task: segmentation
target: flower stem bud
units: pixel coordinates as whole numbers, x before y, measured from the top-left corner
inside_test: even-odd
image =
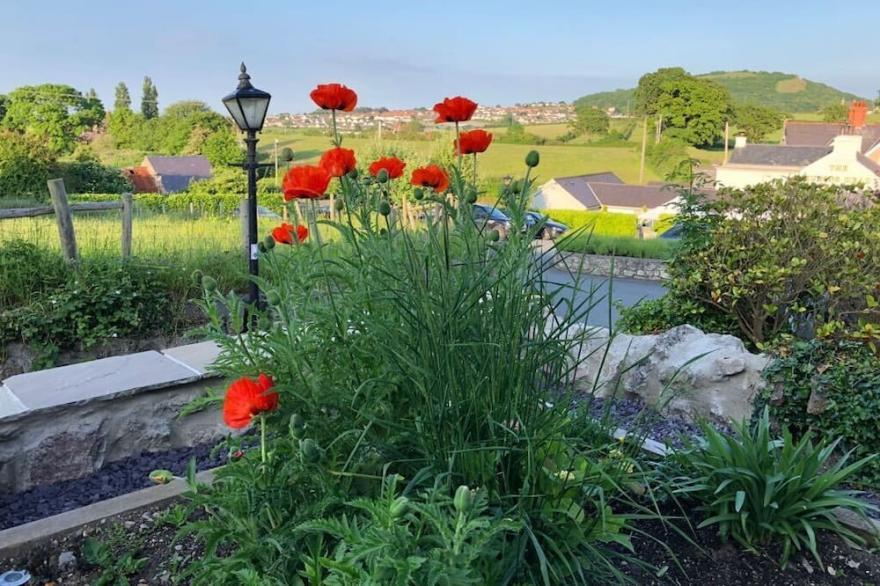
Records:
[[[467,513],[471,509],[473,502],[473,496],[469,487],[465,485],[462,485],[457,488],[454,498],[454,505],[457,511],[463,513]]]
[[[535,150],[531,150],[526,156],[525,162],[528,167],[532,168],[538,166],[540,159],[539,153]]]

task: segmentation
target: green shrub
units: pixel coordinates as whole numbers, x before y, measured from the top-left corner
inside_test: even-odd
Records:
[[[763,400],[769,403],[770,412],[774,419],[787,426],[797,435],[813,432],[820,437],[841,438],[844,448],[853,449],[859,457],[875,453],[880,442],[880,419],[876,416],[880,410],[880,358],[862,343],[813,340],[795,343],[783,356],[778,357],[766,368],[764,376],[768,383]],[[880,488],[880,462],[873,460],[858,472],[858,481]]]
[[[627,307],[619,307],[619,315],[616,325],[619,331],[631,334],[655,334],[680,325],[692,325],[705,332],[736,334],[738,332],[735,322],[716,310],[696,302],[666,294],[658,299],[644,300],[633,306]]]
[[[58,170],[64,180],[66,190],[70,193],[108,193],[119,194],[132,189],[130,182],[122,175],[119,169],[105,166],[96,160],[86,159],[61,163]]]
[[[630,237],[601,236],[582,232],[561,238],[557,245],[560,250],[588,254],[608,255],[641,258],[667,259],[672,256],[676,243],[672,241],[657,239],[641,239]]]
[[[89,263],[68,272],[64,282],[56,289],[48,290],[30,300],[28,304],[3,311],[0,315],[0,340],[21,342],[62,349],[86,349],[112,338],[159,331],[170,322],[171,302],[166,294],[159,271],[152,267],[135,263],[117,263]]]
[[[790,334],[810,335],[809,329],[819,331],[832,325],[839,331],[841,323],[853,325],[867,310],[880,278],[880,207],[863,204],[868,197],[853,196],[843,187],[810,184],[804,177],[762,184],[743,190],[721,190],[716,198],[708,200],[696,192],[685,192],[679,222],[683,227],[680,245],[670,264],[669,295],[712,308],[736,321],[740,337],[759,347],[781,335]]]
[[[814,446],[808,433],[796,442],[786,428],[781,438],[772,438],[767,409],[751,430],[745,422],[737,427],[733,436],[726,436],[707,424],[701,426],[706,440],[673,456],[687,475],[678,479],[676,492],[696,498],[701,504],[698,508],[708,516],[699,527],[716,526],[722,539],[732,538],[750,551],[759,551],[772,544],[781,543],[783,547],[780,562],[783,568],[794,551],[809,550],[821,566],[816,533],[820,531],[832,532],[861,544],[865,540],[839,523],[834,510],[839,507],[863,514],[872,506],[857,498],[858,492],[838,489],[840,485],[849,480],[877,454],[848,464],[852,451],[832,460],[838,441],[823,440]]]
[[[581,230],[588,234],[603,236],[612,236],[633,237],[637,236],[637,216],[630,214],[600,211],[564,210],[548,209],[539,211],[554,220],[567,225],[572,230]]]
[[[5,130],[0,132],[0,198],[17,198],[37,196],[44,199],[47,195],[47,182],[55,164],[55,155],[44,141],[30,134],[20,134]]]

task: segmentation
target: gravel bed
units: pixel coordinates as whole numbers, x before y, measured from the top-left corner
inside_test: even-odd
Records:
[[[162,452],[146,452],[107,464],[99,470],[80,478],[39,486],[13,494],[0,494],[0,530],[40,519],[150,486],[149,473],[156,469],[167,469],[179,476],[185,475],[190,459],[195,457],[197,468],[201,470],[219,466],[227,460],[227,455],[223,449],[212,455],[214,444],[206,444],[193,447],[176,449]]]

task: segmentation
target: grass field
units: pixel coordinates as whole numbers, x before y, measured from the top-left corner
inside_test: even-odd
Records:
[[[560,145],[528,145],[495,143],[480,158],[479,169],[483,178],[499,178],[509,174],[517,176],[525,171],[524,158],[530,150],[537,149],[541,155],[541,164],[534,170],[539,184],[553,177],[605,171],[613,171],[625,181],[634,183],[638,181],[639,169],[639,155],[636,149],[607,147],[595,147]],[[279,150],[285,147],[293,148],[296,163],[317,161],[321,154],[329,145],[329,138],[322,136],[310,136],[294,130],[270,129],[265,132],[261,141],[261,151],[266,158],[270,155],[277,138]],[[450,150],[452,137],[448,135],[432,141],[408,141],[383,139],[381,145],[376,138],[344,137],[344,145],[358,152],[367,153],[381,149],[410,151],[426,158],[444,147],[446,141]],[[645,178],[649,181],[661,180],[652,170],[646,169]]]

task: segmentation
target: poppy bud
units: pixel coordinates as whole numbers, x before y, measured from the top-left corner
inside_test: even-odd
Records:
[[[236,461],[241,459],[244,455],[244,453],[242,450],[238,449],[231,452],[229,456],[230,460]]]
[[[347,175],[353,179],[357,179],[359,175],[359,172],[357,168],[353,168]]]
[[[262,242],[261,241],[258,245],[258,249],[260,253],[266,253],[267,251],[267,249],[264,243]]]
[[[267,235],[265,239],[264,240],[264,246],[267,250],[271,250],[275,247],[276,243],[275,239],[271,235]]]
[[[389,180],[389,175],[387,170],[383,168],[384,169],[380,169],[376,176],[377,181],[380,183],[385,183]]]
[[[202,285],[206,293],[213,293],[217,288],[217,284],[216,280],[209,276],[205,276],[202,280]]]
[[[303,463],[312,464],[317,463],[322,458],[322,450],[313,439],[308,438],[306,439],[300,440],[299,445]]]
[[[273,290],[274,291],[269,291],[266,295],[266,299],[269,304],[275,306],[279,305],[281,300],[280,296],[278,292]]]
[[[539,153],[535,150],[531,150],[526,156],[525,162],[527,166],[532,168],[538,166],[540,159]]]
[[[149,477],[151,481],[157,484],[166,484],[173,480],[174,476],[172,472],[168,470],[162,469],[158,469],[150,472]]]
[[[393,502],[390,508],[390,512],[393,518],[399,518],[403,516],[406,512],[409,503],[409,499],[404,496],[400,496]]]
[[[457,488],[454,498],[454,505],[457,511],[464,513],[468,512],[471,508],[473,501],[472,494],[468,486],[462,485]]]
[[[381,201],[378,207],[378,211],[381,215],[385,216],[389,215],[391,211],[391,207],[388,201]]]
[[[414,191],[414,197],[416,200],[420,200],[424,199],[424,190],[421,188],[416,188]]]
[[[334,203],[334,207],[336,211],[342,211],[344,207],[344,201],[340,199],[336,199]]]
[[[494,229],[488,233],[488,239],[492,242],[496,242],[500,240],[500,234],[498,230]]]
[[[306,423],[303,417],[300,414],[296,413],[290,417],[289,424],[289,429],[292,436],[297,439],[301,439],[303,435],[305,428]]]
[[[384,236],[387,235],[387,229],[385,228],[381,228],[379,231],[380,236]]]
[[[475,189],[469,188],[465,196],[465,201],[470,204],[476,203],[477,199],[477,193]]]

